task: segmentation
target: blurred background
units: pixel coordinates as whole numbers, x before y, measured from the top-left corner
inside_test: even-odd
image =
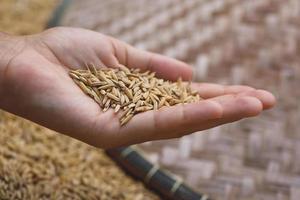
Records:
[[[137,145],[142,149],[149,160],[162,166],[180,177],[197,191],[208,194],[214,199],[243,200],[300,200],[300,130],[298,126],[300,117],[300,0],[163,0],[132,0],[128,1],[120,0],[71,0],[66,7],[58,24],[65,26],[83,27],[111,35],[138,48],[155,52],[179,59],[192,65],[196,72],[195,80],[201,82],[211,82],[225,84],[244,84],[268,90],[272,92],[277,98],[278,102],[275,109],[268,111],[258,118],[249,119],[194,134],[178,139],[150,142]],[[43,17],[34,18],[27,25],[20,22],[12,26],[9,16],[3,17],[4,9],[0,2],[0,30],[16,30],[23,26],[31,26]],[[13,8],[14,12],[22,13],[22,9],[26,9],[26,0],[19,0]],[[49,8],[54,6],[52,0],[42,4]],[[29,33],[22,29],[21,34]],[[43,13],[48,16],[49,9]]]

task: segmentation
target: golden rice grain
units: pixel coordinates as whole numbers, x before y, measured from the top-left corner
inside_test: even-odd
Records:
[[[70,73],[71,78],[79,80],[81,79],[74,73]]]
[[[119,105],[120,104],[116,105],[114,112],[117,113],[120,109],[121,106]]]
[[[125,93],[129,99],[133,99],[132,91],[130,90],[126,87],[125,86],[124,91]]]
[[[107,93],[107,96],[112,99],[116,101],[119,101],[119,98],[116,96],[110,93]]]
[[[121,113],[120,119],[121,119],[125,116],[126,116],[127,113],[130,112],[131,108],[126,108],[122,114]]]
[[[133,116],[133,114],[129,114],[129,115],[125,117],[127,118],[125,118],[121,121],[121,125],[123,125],[127,123]]]

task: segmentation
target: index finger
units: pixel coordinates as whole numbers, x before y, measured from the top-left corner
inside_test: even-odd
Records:
[[[129,68],[139,68],[143,70],[147,70],[151,71],[156,72],[157,77],[173,81],[177,80],[180,76],[184,80],[192,80],[193,68],[187,64],[178,60],[171,58],[158,54],[137,49],[127,44],[117,40],[113,39],[112,38],[112,42],[114,46],[115,55],[118,60],[120,64],[124,65]]]

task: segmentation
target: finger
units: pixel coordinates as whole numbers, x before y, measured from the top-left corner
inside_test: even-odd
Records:
[[[276,103],[276,99],[275,99],[274,95],[267,91],[263,90],[251,90],[239,94],[239,95],[244,96],[251,96],[255,97],[260,100],[263,106],[263,109],[269,109],[273,107]]]
[[[264,90],[257,90],[253,88],[248,86],[240,85],[225,86],[216,84],[206,83],[192,83],[192,88],[199,92],[199,94],[202,98],[206,99],[229,94],[240,94],[246,96],[252,96],[256,97],[262,102],[264,109],[268,109],[274,106],[276,101],[274,96],[269,92]]]
[[[262,110],[262,104],[257,98],[249,96],[239,96],[241,97],[236,96],[238,97],[233,97],[233,101],[231,101],[226,97],[216,98],[212,101],[216,101],[220,103],[224,109],[222,118],[215,120],[208,120],[203,122],[200,130],[204,130],[219,126],[225,124],[234,122],[240,120],[244,118],[252,117],[258,115]],[[194,127],[190,127],[189,133],[199,131],[199,128],[196,126],[192,126]]]
[[[255,90],[254,88],[248,86],[240,85],[236,85],[226,86],[218,84],[206,83],[192,83],[191,88],[197,91],[198,91],[200,96],[205,99],[211,98],[223,95],[230,94],[237,94],[243,92]]]
[[[155,53],[151,53],[146,51],[140,50],[133,47],[120,41],[113,39],[112,38],[112,42],[114,47],[115,55],[120,63],[125,66],[131,68],[139,68],[143,70],[147,70],[154,71],[158,77],[173,81],[178,79],[180,76],[184,80],[191,80],[193,71],[192,67],[180,61],[164,56]]]
[[[178,135],[181,136],[192,133],[198,131],[205,130],[211,128],[228,123],[232,123],[232,122],[240,120],[244,118],[252,117],[258,115],[263,109],[262,104],[257,98],[249,96],[226,95],[218,97],[209,100],[216,102],[220,104],[223,110],[223,114],[221,118],[217,119],[202,121],[201,125],[197,124],[193,125],[190,125],[186,131],[186,132],[179,133]]]
[[[206,129],[207,125],[206,123],[209,122],[221,123],[225,120],[237,120],[242,118],[254,116],[260,113],[262,109],[261,101],[254,97],[230,95],[224,95],[226,96],[217,97],[213,99],[200,101],[200,102],[184,105],[180,105],[164,108],[157,111],[153,111],[142,113],[138,117],[134,117],[131,122],[124,126],[121,135],[126,135],[127,139],[135,143],[152,140],[171,138],[177,137],[197,131]]]

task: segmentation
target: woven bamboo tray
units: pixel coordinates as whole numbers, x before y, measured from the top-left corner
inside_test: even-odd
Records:
[[[275,109],[265,113],[260,118],[250,119],[194,134],[179,139],[144,143],[138,146],[145,152],[148,159],[176,174],[198,191],[209,195],[214,199],[239,199],[243,200],[260,199],[286,199],[295,200],[299,198],[300,184],[300,132],[298,126],[300,119],[300,109],[299,105],[300,93],[298,89],[300,82],[300,2],[296,0],[283,1],[279,0],[259,0],[249,1],[227,0],[192,0],[184,1],[178,0],[154,1],[138,0],[126,1],[118,0],[104,1],[90,0],[86,1],[74,0],[69,5],[59,21],[59,25],[81,27],[94,30],[114,36],[139,48],[164,54],[184,61],[194,66],[196,73],[195,80],[228,84],[245,84],[270,90],[277,96],[279,103]]]

